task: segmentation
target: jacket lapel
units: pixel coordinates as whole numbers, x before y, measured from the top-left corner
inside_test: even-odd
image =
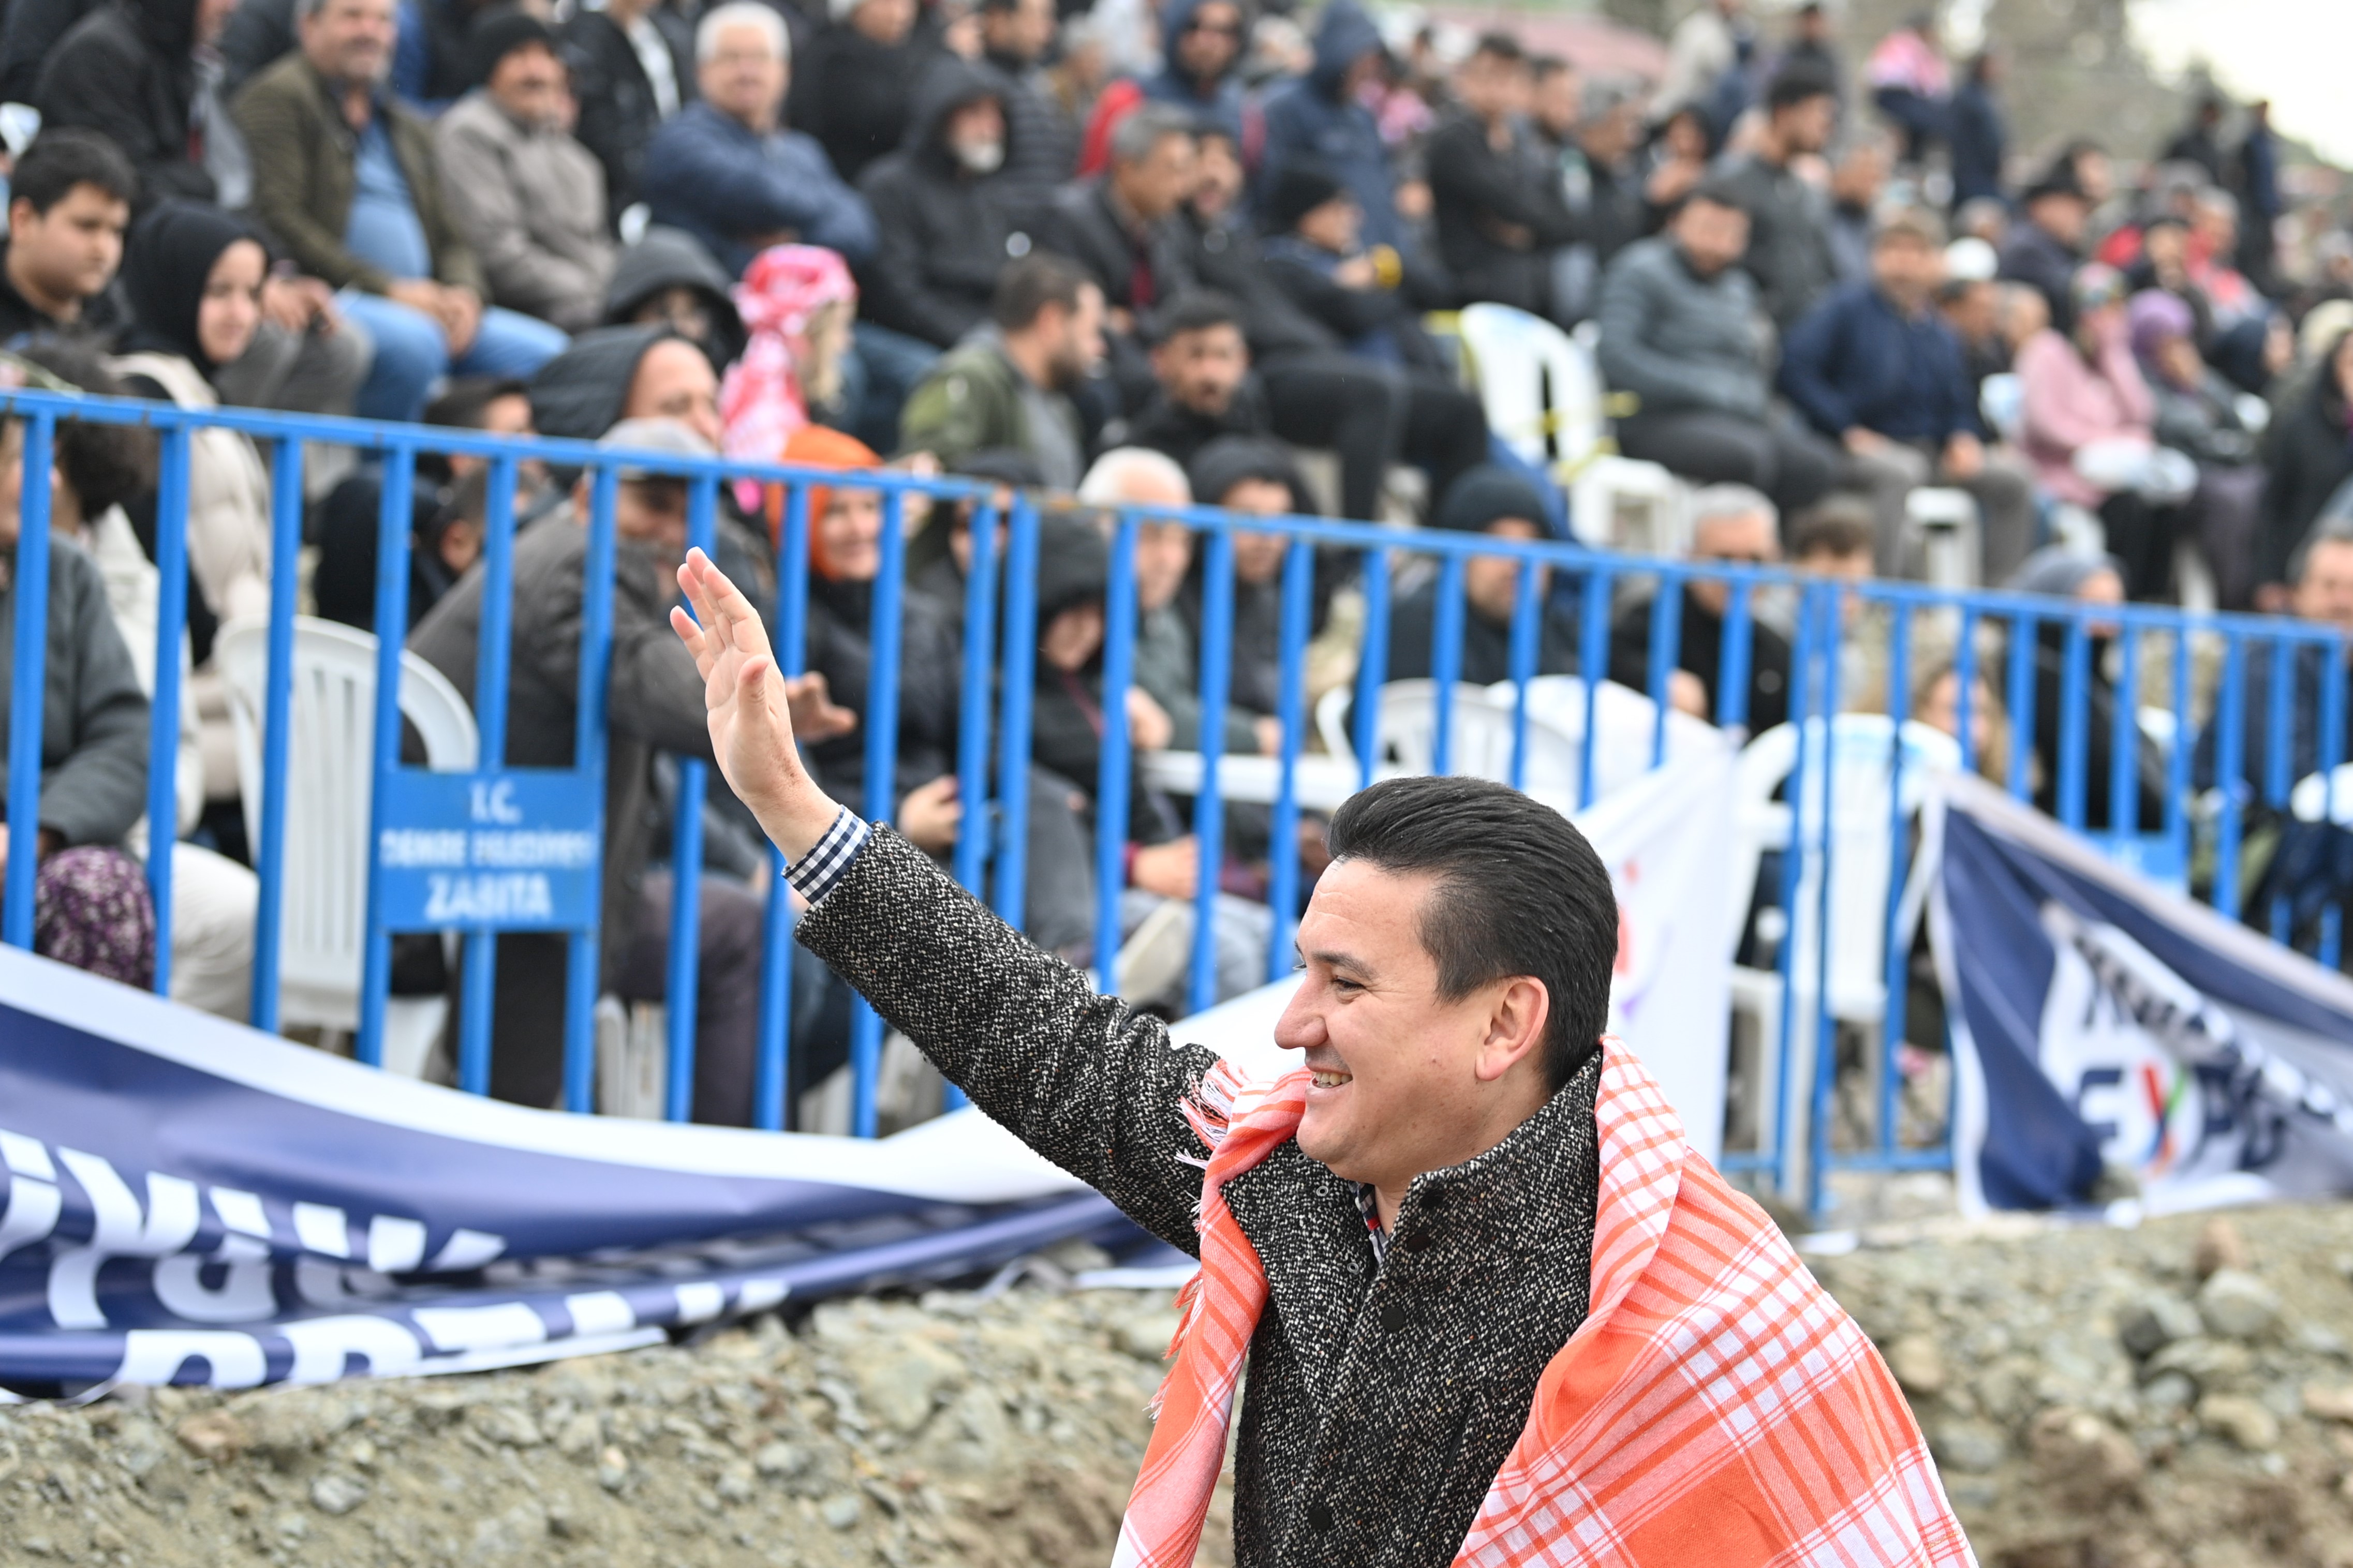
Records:
[[[1258,1165],[1227,1181],[1223,1189],[1229,1207],[1260,1256],[1281,1327],[1293,1348],[1309,1390],[1327,1388],[1374,1275],[1373,1255],[1353,1186],[1300,1151],[1295,1142],[1285,1142]]]

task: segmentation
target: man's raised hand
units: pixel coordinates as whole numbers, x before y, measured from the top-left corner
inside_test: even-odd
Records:
[[[793,732],[796,715],[811,724],[813,740],[842,732],[855,721],[828,700],[821,679],[788,685],[777,668],[765,628],[751,603],[699,548],[679,568],[678,580],[696,614],[673,607],[670,623],[693,657],[705,683],[707,719],[713,751],[722,773],[789,862],[805,858],[833,822],[839,809],[817,785],[801,764]]]

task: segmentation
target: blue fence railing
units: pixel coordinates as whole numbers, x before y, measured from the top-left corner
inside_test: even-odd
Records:
[[[1286,973],[1305,879],[1298,825],[1385,772],[1482,770],[1571,810],[1670,753],[1689,586],[1722,595],[1710,721],[1757,748],[1791,748],[1757,815],[1780,822],[1744,960],[1777,982],[1776,1049],[1749,1062],[1751,1124],[1728,1144],[1725,1164],[1820,1205],[1831,1172],[1948,1167],[1942,1136],[1904,1137],[1897,1105],[1913,931],[1905,899],[1915,847],[1916,769],[1941,764],[1913,743],[1921,649],[1934,646],[1953,681],[1943,721],[1957,767],[1982,770],[1990,705],[2008,726],[2001,782],[2130,860],[2242,917],[2248,826],[2287,817],[2301,769],[2328,776],[2343,763],[2348,638],[2335,627],[1878,582],[1847,585],[1767,566],[1633,559],[1572,545],[1184,509],[1100,508],[1111,563],[1099,662],[1100,758],[1093,818],[1097,970],[1113,973],[1128,869],[1130,782],[1139,775],[1189,805],[1199,856],[1186,1007],[1215,1000],[1221,850],[1238,796],[1265,820],[1266,976]],[[774,638],[787,674],[807,662],[811,483],[841,489],[842,473],[348,420],[14,392],[0,415],[22,422],[26,475],[46,476],[60,420],[149,426],[160,440],[155,559],[160,577],[148,820],[174,822],[192,432],[233,429],[270,448],[274,553],[256,867],[261,880],[251,1019],[277,1027],[305,442],[350,446],[382,466],[375,625],[405,627],[416,459],[431,452],[490,465],[480,654],[470,700],[480,751],[470,773],[435,773],[403,762],[399,647],[379,644],[358,1056],[381,1060],[394,933],[441,928],[465,940],[454,1054],[461,1087],[486,1092],[494,1052],[491,1005],[501,931],[560,931],[568,942],[562,1103],[595,1110],[606,695],[618,490],[624,468],[684,480],[691,542],[712,542],[723,484],[746,479],[782,491]],[[954,771],[965,810],[948,863],[958,881],[1018,924],[1026,911],[1041,537],[1039,502],[1018,495],[999,518],[987,486],[882,471],[855,480],[883,500],[862,750],[865,815],[894,816],[905,563],[923,503],[971,504]],[[586,472],[589,546],[573,768],[506,767],[516,479],[526,461]],[[1177,522],[1198,536],[1199,753],[1137,756],[1121,718],[1136,675],[1138,531]],[[51,495],[40,481],[22,489],[6,808],[12,823],[37,819],[46,621]],[[668,955],[667,1116],[686,1119],[694,1089],[702,764],[680,767]],[[781,875],[768,880],[752,1121],[786,1127],[793,1011],[792,913]],[[1652,592],[1639,726],[1610,728],[1599,681],[1561,689],[1540,666],[1546,616],[1571,621],[1579,670],[1609,668],[1613,616],[1646,586]],[[1271,599],[1278,747],[1265,759],[1221,754],[1236,659],[1237,592]],[[434,921],[387,835],[445,847],[449,867],[539,865],[526,896],[467,900],[465,918]],[[1461,685],[1473,558],[1514,562],[1506,679],[1487,689]],[[1433,629],[1420,726],[1398,743],[1388,647],[1401,602],[1426,594]],[[1319,583],[1341,578],[1358,626],[1354,676],[1311,692]],[[1864,921],[1883,960],[1878,1016],[1839,1015],[1832,955]],[[854,1131],[875,1132],[882,1023],[860,1003],[850,1030]],[[1833,1127],[1839,1029],[1864,1034],[1874,1125]],[[1787,648],[1787,733],[1750,735],[1765,627]],[[2278,898],[2255,923],[2337,965],[2342,959],[2342,901],[2302,932]],[[157,832],[146,864],[158,920],[156,991],[169,992],[172,904],[170,836]],[[35,858],[8,858],[0,940],[32,945]],[[1884,835],[1862,906],[1842,897],[1838,845]],[[1286,542],[1271,581],[1238,583],[1236,533]],[[1876,684],[1878,720],[1848,721],[1856,667]],[[1860,778],[1887,816],[1857,827],[1847,795]],[[2200,735],[2211,731],[2210,779],[2193,773]],[[1472,719],[1505,738],[1473,746]]]

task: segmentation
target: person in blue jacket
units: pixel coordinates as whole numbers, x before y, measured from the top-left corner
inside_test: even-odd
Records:
[[[1361,238],[1366,247],[1407,247],[1408,228],[1396,208],[1395,174],[1373,113],[1360,101],[1364,88],[1381,69],[1387,50],[1377,26],[1355,0],[1334,0],[1324,13],[1314,41],[1314,65],[1309,73],[1270,96],[1264,109],[1264,142],[1258,167],[1263,183],[1295,164],[1313,163],[1333,171],[1345,185],[1362,213]]]
[[[790,37],[777,11],[754,0],[735,0],[706,13],[697,28],[695,51],[701,99],[665,121],[648,144],[639,178],[653,222],[683,229],[703,243],[732,276],[739,276],[761,248],[789,240],[835,250],[854,265],[865,261],[877,245],[876,224],[866,200],[840,179],[822,147],[809,136],[779,128],[790,77]]]
[[[1878,570],[1886,574],[1918,575],[1924,552],[1906,519],[1905,498],[1916,487],[1936,483],[1967,489],[1980,511],[1983,582],[2000,581],[2023,560],[2032,541],[2031,483],[2021,466],[1989,449],[1957,338],[1935,307],[1934,293],[1943,279],[1944,226],[1936,214],[1921,208],[1896,208],[1882,216],[1872,241],[1872,278],[1835,289],[1793,328],[1784,345],[1778,385],[1821,435],[1840,443],[1846,454],[1845,482],[1872,495],[1876,514]]]
[[[1242,135],[1242,89],[1238,75],[1247,42],[1248,16],[1237,0],[1170,0],[1162,14],[1166,64],[1158,74],[1143,79],[1139,84],[1144,98],[1181,107],[1201,123],[1214,125],[1239,142]]]

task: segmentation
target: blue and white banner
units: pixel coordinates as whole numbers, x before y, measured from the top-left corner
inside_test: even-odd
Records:
[[[12,949],[0,948],[0,1397],[72,1395],[111,1382],[251,1384],[482,1368],[648,1343],[677,1328],[769,1308],[785,1300],[968,1273],[1072,1236],[1134,1237],[1111,1205],[975,1111],[961,1111],[884,1141],[765,1133],[533,1111],[399,1078],[202,1015]]]
[[[1950,776],[1931,808],[1930,835],[1941,837],[1941,864],[1931,911],[1931,935],[1952,1029],[1956,1060],[1955,1165],[1964,1208],[2048,1208],[2085,1203],[2104,1168],[2126,1172],[2138,1183],[2143,1213],[2353,1191],[2353,982],[2111,862],[2049,819],[1977,778]]]

